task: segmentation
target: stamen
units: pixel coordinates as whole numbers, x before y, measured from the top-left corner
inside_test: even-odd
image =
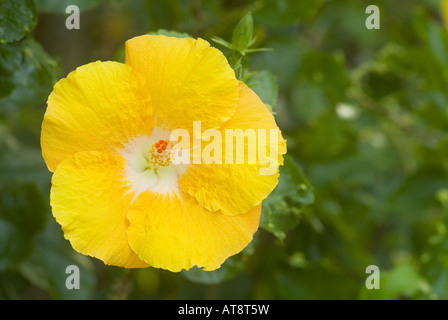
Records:
[[[173,143],[169,141],[163,140],[159,140],[158,142],[154,143],[149,151],[151,156],[151,164],[156,170],[158,166],[162,166],[164,167],[170,165],[172,161],[172,155],[171,148],[173,147]]]

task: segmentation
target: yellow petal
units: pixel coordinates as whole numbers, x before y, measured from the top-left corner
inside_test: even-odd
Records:
[[[195,266],[202,267],[208,271],[216,269],[229,257],[239,252],[249,244],[255,232],[258,228],[261,206],[251,209],[248,213],[233,217],[218,213],[212,213],[200,206],[195,199],[179,190],[178,194],[173,193],[171,197],[158,194],[149,191],[142,193],[128,211],[128,217],[130,224],[127,233],[130,245],[140,258],[152,266],[169,270],[175,272]]]
[[[69,156],[59,164],[52,178],[51,201],[53,215],[61,226],[65,236],[70,242],[73,248],[80,253],[101,259],[106,264],[131,268],[148,266],[139,259],[129,246],[126,234],[126,229],[129,223],[126,218],[126,212],[131,203],[133,195],[128,193],[128,188],[123,181],[122,173],[125,165],[124,160],[119,156],[92,151],[86,151]]]
[[[286,151],[286,143],[283,139],[272,115],[254,92],[240,81],[240,98],[237,110],[233,118],[225,123],[220,130],[224,147],[222,152],[223,159],[221,164],[207,164],[203,161],[199,164],[189,164],[187,171],[179,178],[179,185],[182,190],[195,197],[199,203],[211,211],[220,211],[226,214],[233,215],[244,213],[262,202],[276,186],[278,182],[278,166],[283,163],[283,155]],[[244,133],[248,129],[252,129],[256,133],[257,149],[252,149],[256,154],[253,161],[249,161],[249,149],[256,146],[248,140],[244,140],[244,144],[239,144],[239,149],[244,149],[244,159],[243,164],[237,164],[236,158],[237,140],[233,141],[233,164],[226,163],[227,159],[232,158],[232,154],[226,154],[225,147],[229,140],[225,138],[226,129],[240,129]],[[271,157],[262,162],[258,156],[259,149],[266,151],[269,156],[269,150],[273,150]],[[267,143],[261,143],[261,137],[258,129],[265,129]],[[278,139],[269,139],[271,129],[278,134]],[[208,142],[202,142],[202,149],[206,147]],[[204,160],[204,151],[201,158]]]
[[[48,106],[43,120],[41,138],[42,153],[50,171],[55,171],[58,164],[68,156],[77,152],[92,150],[108,152],[120,147],[131,138],[141,134],[150,134],[153,127],[153,117],[149,101],[149,97],[145,91],[144,79],[130,67],[124,64],[113,62],[101,62],[97,61],[80,67],[56,84],[47,102]]]
[[[209,43],[201,39],[167,37],[162,35],[144,35],[126,41],[126,62],[146,78],[150,95],[159,126],[163,124],[171,129],[181,129],[192,130],[192,121],[202,121],[202,129],[219,126],[224,122],[231,118],[235,111],[238,98],[238,83],[232,70],[223,54],[215,48],[210,47]]]

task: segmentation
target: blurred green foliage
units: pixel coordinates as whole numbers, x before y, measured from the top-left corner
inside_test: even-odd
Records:
[[[448,129],[448,32],[443,24],[438,0],[417,1],[373,0],[368,3],[354,0],[256,0],[232,1],[216,0],[166,1],[84,0],[61,1],[47,0],[2,0],[0,4],[0,299],[393,299],[448,299],[448,293]],[[41,157],[39,139],[46,98],[57,80],[78,66],[96,60],[122,60],[124,40],[148,32],[205,38],[224,52],[240,77],[255,90],[272,111],[288,142],[288,152],[277,189],[264,201],[260,228],[251,244],[241,253],[227,260],[219,271],[207,272],[197,269],[175,273],[154,269],[130,270],[105,266],[100,262],[74,252],[51,215],[49,203],[50,175]],[[65,6],[77,3],[81,10],[81,30],[66,30]],[[81,290],[67,290],[65,268],[73,263],[81,268]],[[367,4],[377,4],[381,11],[381,30],[366,30]],[[381,269],[380,290],[368,290],[365,286],[367,265],[376,265]],[[234,31],[243,16],[247,20]],[[270,51],[252,50],[258,48],[270,48]],[[254,26],[246,23],[253,18]]]

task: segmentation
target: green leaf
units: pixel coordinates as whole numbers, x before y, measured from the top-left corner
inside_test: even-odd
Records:
[[[252,14],[249,12],[241,19],[233,31],[232,38],[232,48],[243,55],[245,54],[247,49],[254,43],[254,34],[253,36],[254,28]]]
[[[418,272],[414,266],[407,264],[399,265],[390,270],[380,272],[380,289],[368,289],[365,287],[361,290],[360,299],[375,300],[389,300],[401,298],[417,298],[417,295],[423,291],[425,291],[427,286],[426,282]]]
[[[242,65],[243,60],[243,56],[236,51],[233,51],[229,59],[229,64],[235,72],[236,78],[240,80],[242,78],[243,74],[243,63]]]
[[[0,218],[8,221],[12,223],[23,232],[29,235],[35,234],[42,230],[46,222],[46,216],[49,208],[46,201],[43,199],[43,195],[33,183],[12,183],[11,184],[0,186],[0,206],[2,209],[0,213]]]
[[[92,262],[89,258],[74,251],[66,240],[62,240],[63,236],[62,232],[56,222],[54,221],[47,224],[45,231],[36,237],[33,250],[31,256],[25,261],[20,264],[19,269],[22,275],[33,284],[47,291],[53,299],[92,299],[94,290],[96,286],[96,279]],[[69,274],[64,273],[68,265],[74,265],[79,268],[80,282],[80,289],[68,290],[65,284]]]
[[[11,222],[6,220],[0,219],[0,272],[9,269],[13,269],[17,264],[28,256],[31,252],[33,243],[32,238],[20,231],[20,229]]]
[[[0,156],[0,172],[2,173],[0,177],[0,186],[5,185],[9,185],[16,182],[25,183],[30,183],[34,184],[39,188],[41,192],[48,192],[50,185],[51,176],[42,157],[40,149],[21,146],[22,145],[16,145],[13,147],[8,147],[0,148],[1,153]]]
[[[254,48],[252,49],[248,49],[247,48],[246,53],[253,53],[260,52],[273,51],[273,49],[271,48]]]
[[[34,28],[37,20],[37,11],[33,0],[17,0],[11,1],[5,0],[0,2],[0,44],[9,43],[20,40]]]
[[[0,83],[7,85],[7,89],[0,89],[0,113],[16,110],[19,110],[24,107],[35,106],[40,103],[43,103],[52,90],[54,84],[57,80],[60,72],[59,64],[47,54],[39,43],[32,39],[25,39],[11,44],[0,45],[0,70],[2,71],[0,75]]]
[[[11,72],[4,67],[4,66],[0,65],[0,99],[7,96],[11,94],[15,87],[14,83],[12,80],[12,72]]]
[[[260,222],[260,227],[272,233],[280,240],[284,240],[288,231],[294,228],[301,220],[303,209],[314,202],[314,196],[312,187],[303,174],[299,166],[295,163],[291,157],[284,155],[284,165],[280,167],[279,183],[272,193],[263,201],[262,208],[262,212]]]
[[[260,9],[255,12],[256,19],[261,21],[264,25],[273,26],[285,25],[305,20],[309,20],[317,14],[325,2],[325,0],[284,0],[280,1],[264,1],[260,7]]]
[[[34,239],[34,235],[43,229],[46,222],[46,217],[49,210],[47,203],[43,198],[42,194],[34,184],[11,183],[11,184],[0,186],[0,270],[13,268],[30,254],[33,246]]]
[[[226,48],[232,50],[233,50],[232,44],[221,38],[216,36],[214,36],[210,39],[214,42],[221,45]]]
[[[277,78],[271,72],[266,70],[261,71],[257,72],[250,76],[249,80],[247,81],[247,85],[254,91],[255,91],[262,101],[266,104],[270,106],[275,107],[278,97],[278,91]]]
[[[40,12],[66,14],[66,8],[71,5],[76,5],[81,12],[93,9],[100,4],[100,0],[35,0],[37,7]]]
[[[0,269],[14,269],[18,263],[27,257],[32,251],[35,235],[42,231],[47,221],[47,216],[49,212],[48,197],[43,195],[48,194],[50,180],[48,171],[42,158],[40,150],[23,146],[11,135],[4,128],[0,127],[0,243]]]

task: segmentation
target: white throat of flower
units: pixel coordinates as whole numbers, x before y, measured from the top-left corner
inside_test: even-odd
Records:
[[[185,165],[177,165],[173,163],[174,153],[173,144],[170,140],[170,131],[159,128],[154,128],[151,136],[143,135],[130,140],[119,153],[123,156],[126,161],[126,165],[124,175],[127,182],[136,196],[143,192],[150,190],[156,193],[165,194],[169,194],[178,190],[178,180],[180,176],[186,169]]]

